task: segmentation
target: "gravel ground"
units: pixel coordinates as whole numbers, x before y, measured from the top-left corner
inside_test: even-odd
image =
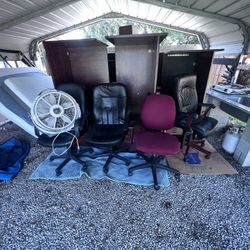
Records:
[[[29,177],[39,162],[41,162],[50,151],[36,144],[30,136],[13,124],[7,123],[0,128],[1,137],[0,143],[13,136],[30,141],[32,148],[26,160],[24,168],[12,182],[0,182],[0,249],[124,249],[246,249],[250,249],[250,202],[249,190],[250,170],[241,168],[229,155],[222,153],[225,158],[239,170],[239,175],[205,176],[191,175],[181,176],[181,182],[177,184],[174,178],[170,177],[171,187],[155,191],[151,188],[115,183],[107,180],[97,181],[82,178],[78,180],[62,181],[40,181],[29,180]],[[220,151],[220,133],[208,140]]]

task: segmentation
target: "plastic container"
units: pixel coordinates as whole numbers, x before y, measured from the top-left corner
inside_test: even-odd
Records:
[[[222,147],[227,153],[232,154],[235,152],[237,145],[240,139],[239,129],[235,129],[234,131],[227,131],[225,135],[222,143]]]

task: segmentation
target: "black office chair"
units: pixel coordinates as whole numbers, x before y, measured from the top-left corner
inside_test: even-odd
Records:
[[[96,86],[93,91],[93,108],[94,124],[85,135],[85,141],[90,144],[96,146],[103,148],[108,148],[108,151],[103,154],[95,156],[97,157],[107,155],[109,156],[103,168],[104,173],[108,173],[108,168],[110,163],[113,158],[116,158],[124,162],[125,162],[126,166],[130,164],[130,160],[126,158],[119,155],[118,153],[122,151],[122,148],[119,148],[123,142],[127,131],[127,95],[125,86],[123,84],[115,83],[104,83]]]
[[[205,154],[205,157],[208,159],[212,153],[205,149],[204,148],[205,142],[204,138],[206,138],[214,129],[218,122],[217,120],[213,118],[208,116],[210,110],[216,107],[212,104],[206,103],[198,103],[198,98],[196,88],[196,82],[197,78],[196,75],[187,75],[183,76],[177,77],[174,85],[173,95],[176,102],[177,114],[176,122],[176,126],[182,127],[184,131],[183,143],[187,146],[184,156],[185,160],[190,148],[194,148],[199,151]],[[206,107],[205,111],[201,114],[196,113],[199,106],[202,107]]]
[[[80,86],[76,84],[72,83],[68,83],[66,84],[62,84],[57,87],[58,90],[63,91],[67,93],[73,97],[79,105],[81,110],[81,117],[75,121],[73,129],[67,133],[66,132],[61,134],[55,139],[56,135],[51,137],[45,134],[40,132],[36,127],[35,132],[37,136],[37,143],[43,146],[48,147],[52,147],[52,144],[55,148],[62,147],[69,147],[72,142],[73,136],[74,134],[78,139],[82,135],[87,131],[87,122],[85,108],[85,102],[84,89]],[[87,170],[87,166],[84,161],[80,160],[80,158],[84,152],[92,152],[92,149],[86,149],[81,151],[73,144],[66,153],[62,155],[54,155],[50,157],[50,161],[57,159],[65,159],[56,169],[56,175],[58,176],[62,174],[62,170],[65,165],[71,160],[75,161],[83,166],[83,170]]]

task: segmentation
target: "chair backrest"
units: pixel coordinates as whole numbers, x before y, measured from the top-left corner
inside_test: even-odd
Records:
[[[187,76],[182,76],[177,78],[176,81],[174,88],[174,98],[176,102],[176,106],[177,112],[191,113],[195,113],[197,109],[198,105],[198,98],[196,88],[196,82],[197,78],[196,75],[185,75]]]
[[[141,120],[142,124],[146,129],[155,130],[166,130],[171,128],[174,126],[176,114],[176,107],[174,99],[170,96],[168,95],[152,94],[145,97],[141,112]]]
[[[96,124],[123,124],[126,118],[127,100],[127,96],[126,89],[124,85],[119,83],[107,83],[101,84],[96,86],[93,91],[93,111]]]
[[[82,129],[86,122],[85,111],[86,113],[85,106],[85,92],[83,87],[75,83],[64,83],[59,85],[55,88],[58,90],[63,91],[67,93],[73,97],[79,105],[81,112],[80,124],[81,128]]]

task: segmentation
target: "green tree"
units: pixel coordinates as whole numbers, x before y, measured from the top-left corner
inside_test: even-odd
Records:
[[[101,41],[105,43],[109,43],[105,38],[105,36],[118,35],[120,26],[129,25],[134,25],[137,30],[139,34],[154,33],[168,33],[167,37],[162,43],[162,45],[179,45],[194,44],[192,45],[200,44],[198,37],[195,35],[163,28],[155,26],[145,24],[124,19],[108,19],[110,20],[105,20],[89,26],[83,29],[83,34],[85,38],[96,38]]]

